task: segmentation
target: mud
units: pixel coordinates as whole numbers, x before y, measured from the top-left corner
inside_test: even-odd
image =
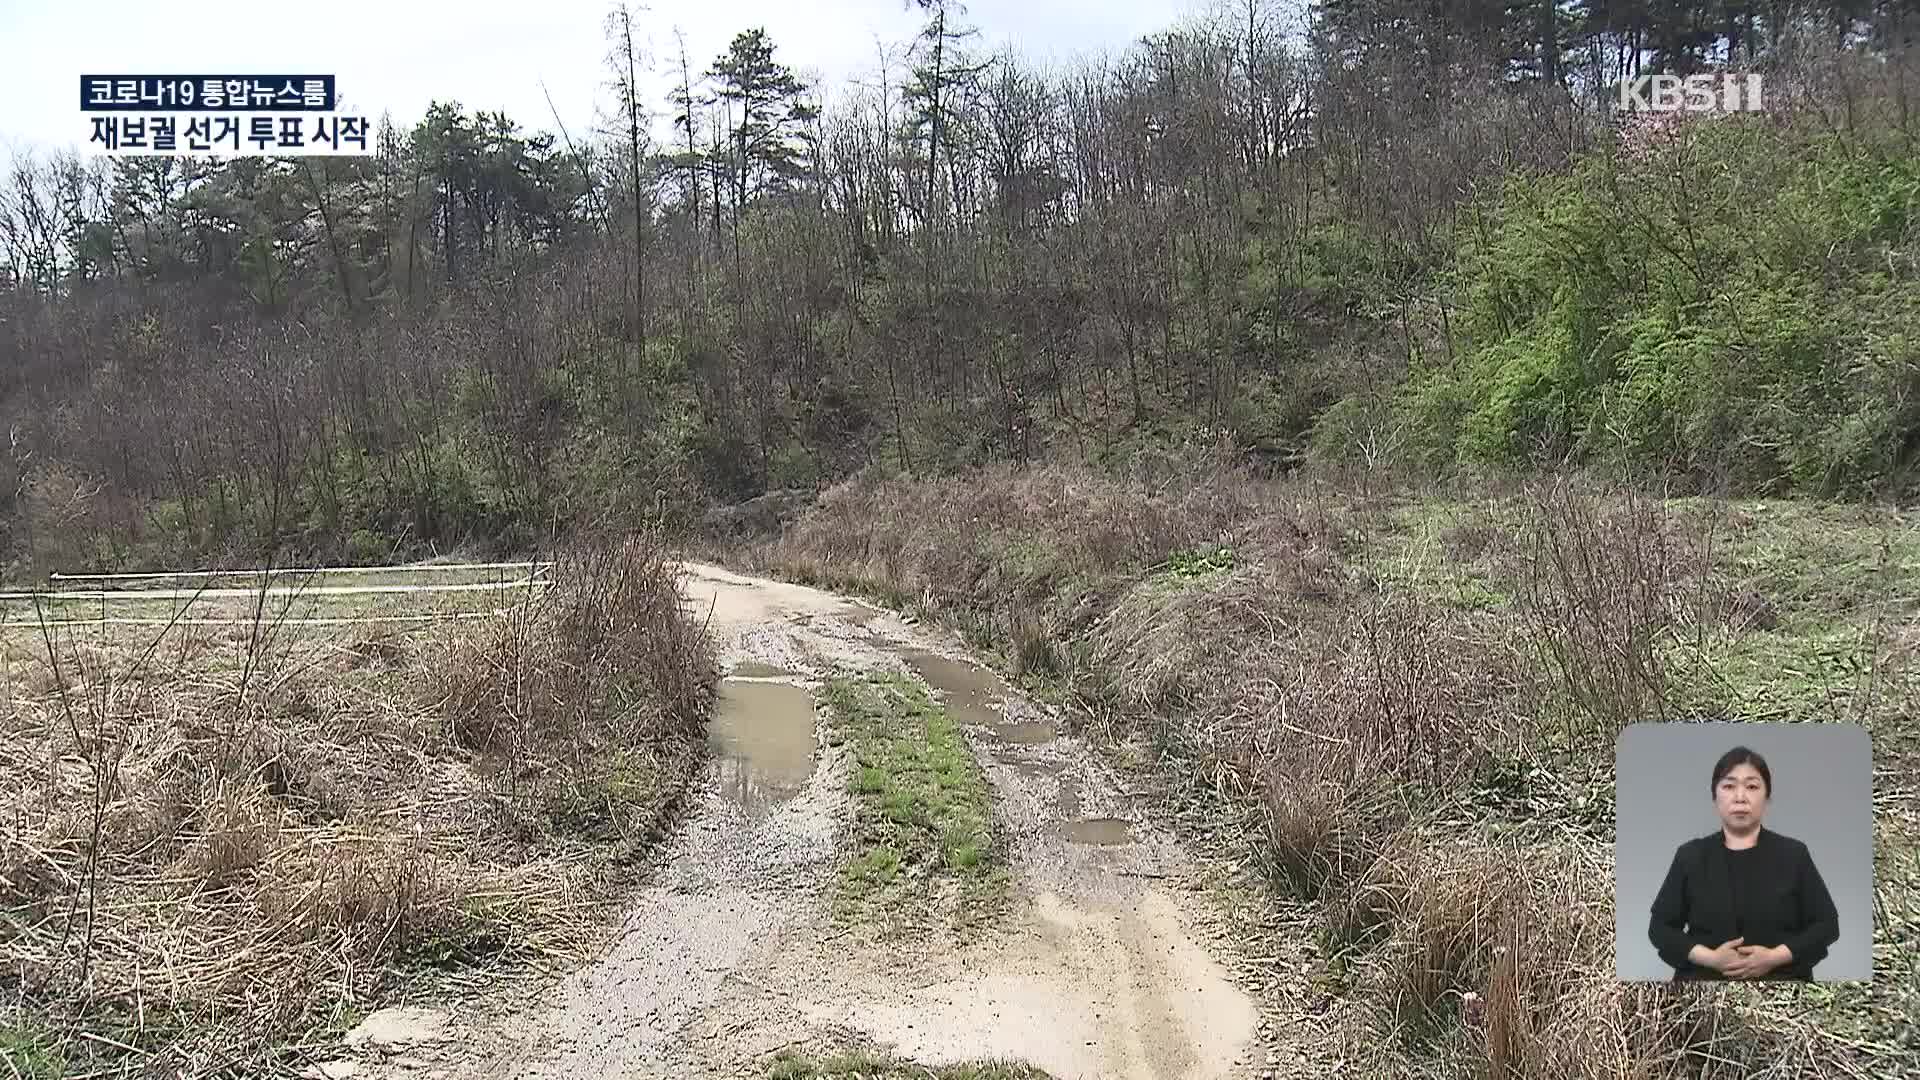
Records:
[[[1115,818],[1100,818],[1064,822],[1061,829],[1073,843],[1101,846],[1121,845],[1131,842],[1130,822]]]
[[[405,1046],[439,1041],[443,1036],[446,1019],[444,1012],[417,1007],[401,1007],[374,1014],[348,1032],[343,1041],[348,1046],[371,1044],[377,1046]]]
[[[715,755],[686,822],[668,841],[609,952],[526,1002],[482,1001],[449,1007],[427,1048],[407,1048],[405,1062],[362,1047],[372,1077],[510,1077],[528,1080],[767,1076],[771,1054],[782,1049],[818,1054],[863,1043],[931,1066],[987,1057],[1026,1061],[1062,1080],[1206,1080],[1268,1076],[1256,1004],[1224,961],[1241,966],[1185,851],[1148,817],[1090,748],[987,670],[959,661],[953,646],[894,616],[817,591],[691,563],[685,585],[688,612],[707,622],[728,678],[711,731]],[[911,671],[927,681],[956,716],[989,780],[1010,852],[1010,904],[999,922],[967,935],[905,935],[836,923],[830,908],[848,817],[848,755],[817,730],[808,693],[834,672]]]
[[[999,742],[1026,745],[1030,745],[1050,742],[1058,736],[1052,724],[1044,722],[1026,721],[992,724],[989,729],[994,740]]]
[[[1058,1078],[1203,1078],[1258,1074],[1234,1071],[1253,1034],[1258,1018],[1251,1000],[1225,977],[1217,962],[1190,938],[1176,897],[1159,889],[1141,889],[1129,909],[1092,907],[1047,892],[1034,897],[1001,936],[985,939],[940,958],[918,982],[816,1006],[814,1016],[846,1025],[916,1061],[935,1066],[985,1058],[1016,1060],[1039,1066]]]

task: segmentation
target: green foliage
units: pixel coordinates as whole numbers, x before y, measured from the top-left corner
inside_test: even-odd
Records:
[[[857,763],[849,785],[854,796],[857,849],[843,872],[843,902],[852,907],[910,904],[917,888],[956,888],[963,902],[990,900],[1002,877],[987,783],[953,717],[916,682],[895,676],[872,676],[862,680],[842,678],[829,683],[823,695],[851,743]]]
[[[765,488],[759,467],[759,452],[741,432],[708,422],[700,425],[688,434],[687,448],[693,465],[711,493],[722,502],[742,501],[762,492]]]
[[[523,549],[564,524],[618,517],[690,521],[697,503],[828,484],[868,466],[943,472],[1070,453],[1121,468],[1212,428],[1269,465],[1315,456],[1501,470],[1568,458],[1625,472],[1661,470],[1753,489],[1859,495],[1899,486],[1920,469],[1920,166],[1895,127],[1897,58],[1870,42],[1839,133],[1772,118],[1700,122],[1677,145],[1594,151],[1567,172],[1566,150],[1529,147],[1528,76],[1493,55],[1526,20],[1497,4],[1380,23],[1367,4],[1321,4],[1325,25],[1359,27],[1324,83],[1314,146],[1260,147],[1218,138],[1233,98],[1217,57],[1244,55],[1226,26],[1153,39],[1078,106],[1071,87],[1009,58],[979,59],[958,8],[931,4],[891,127],[856,109],[825,120],[766,32],[748,29],[676,90],[674,154],[524,135],[510,118],[437,101],[415,125],[383,128],[373,155],[352,159],[117,162],[98,191],[79,169],[23,166],[0,213],[20,288],[0,284],[0,353],[22,353],[0,402],[16,420],[10,564],[121,566],[256,553],[268,544],[265,446],[283,437],[293,456],[282,542],[321,558],[468,545]],[[1466,83],[1380,111],[1377,79],[1451,79],[1466,40],[1503,71],[1500,107]],[[1077,109],[1139,119],[1099,129],[1099,151],[1071,170],[1034,150]],[[1618,12],[1558,26],[1569,57],[1624,31]],[[1431,328],[1399,319],[1439,291],[1449,303]],[[634,183],[664,167],[658,200],[636,215]],[[285,431],[262,427],[266,392],[286,396]],[[868,168],[906,170],[915,184],[874,187]],[[27,241],[35,215],[58,224],[61,242]],[[1571,117],[1569,148],[1590,133],[1591,112]],[[634,326],[634,285],[645,284],[646,320]]]
[[[796,131],[814,115],[811,107],[798,100],[805,88],[788,67],[775,59],[775,45],[762,27],[741,32],[733,38],[726,53],[717,56],[707,74],[715,82],[717,98],[730,110],[739,109],[739,119],[730,123],[735,144],[734,153],[721,164],[736,187],[736,198],[743,203],[758,185],[770,178],[789,178],[803,171],[804,162]]]
[[[1341,311],[1359,315],[1386,298],[1397,294],[1417,278],[1419,268],[1407,259],[1383,247],[1351,222],[1335,219],[1317,223],[1308,234],[1302,255],[1302,284]]]
[[[1231,547],[1221,545],[1209,548],[1178,552],[1170,557],[1166,565],[1167,572],[1176,577],[1192,579],[1209,576],[1215,573],[1231,570],[1235,564],[1235,553]]]
[[[1682,146],[1637,159],[1597,154],[1568,176],[1518,179],[1462,227],[1459,254],[1449,278],[1459,306],[1460,364],[1416,370],[1396,402],[1411,456],[1432,463],[1513,463],[1569,458],[1626,469],[1659,469],[1759,490],[1856,495],[1896,482],[1920,428],[1920,280],[1899,260],[1920,217],[1920,163],[1894,146],[1743,124],[1701,125]]]
[[[768,490],[811,487],[816,485],[822,478],[817,462],[804,445],[788,444],[777,448],[769,456],[767,475]]]
[[[933,1068],[910,1063],[863,1051],[840,1054],[825,1059],[815,1060],[783,1050],[771,1062],[768,1074],[770,1080],[1048,1080],[1048,1074],[1034,1067],[1022,1064],[987,1062],[952,1065]]]
[[[374,565],[382,562],[388,555],[387,545],[375,533],[363,528],[355,530],[348,535],[344,553],[349,562],[358,565]]]
[[[1298,448],[1312,427],[1314,405],[1327,402],[1316,402],[1312,387],[1258,372],[1242,381],[1239,394],[1230,402],[1228,419],[1239,446],[1249,450],[1285,454]]]
[[[0,1061],[8,1066],[12,1075],[25,1080],[57,1080],[66,1074],[66,1067],[57,1042],[50,1033],[30,1027],[13,1025],[0,1027]]]

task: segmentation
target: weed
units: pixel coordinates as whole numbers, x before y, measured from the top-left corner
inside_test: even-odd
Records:
[[[1215,573],[1233,570],[1236,555],[1231,547],[1221,545],[1203,549],[1178,552],[1171,556],[1166,563],[1166,572],[1174,576],[1191,579],[1205,577]]]
[[[56,1040],[47,1032],[24,1026],[0,1026],[0,1061],[7,1065],[12,1075],[23,1080],[59,1080],[66,1072],[65,1063]]]
[[[652,832],[696,766],[712,674],[705,637],[680,614],[677,576],[647,538],[569,554],[558,586],[502,620],[413,629],[402,648],[360,626],[314,632],[268,616],[237,628],[175,627],[152,639],[122,634],[45,634],[36,657],[15,634],[0,633],[10,710],[0,717],[0,887],[7,907],[30,915],[0,935],[0,963],[20,975],[26,1004],[67,1018],[55,1030],[111,1030],[113,1002],[138,1000],[144,1021],[137,1045],[187,1075],[208,1075],[220,1061],[249,1061],[337,1016],[342,998],[377,1003],[433,969],[577,955],[592,936],[614,862]],[[94,1066],[110,1046],[41,1040],[34,1047]],[[176,1013],[190,1019],[166,1029],[155,1018]]]
[[[952,1065],[935,1068],[911,1064],[894,1058],[863,1051],[842,1053],[818,1061],[783,1051],[773,1061],[767,1074],[770,1080],[1049,1080],[1049,1074],[1031,1066],[1013,1063],[987,1062]]]
[[[896,912],[930,897],[957,900],[956,916],[965,919],[996,897],[1004,882],[1002,853],[985,778],[951,715],[916,682],[900,676],[869,676],[864,678],[842,677],[829,682],[823,696],[853,751],[855,764],[849,786],[855,797],[856,849],[842,874],[844,910],[889,909]]]

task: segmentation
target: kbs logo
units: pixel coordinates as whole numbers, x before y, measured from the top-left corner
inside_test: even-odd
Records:
[[[1655,74],[1622,81],[1619,85],[1618,107],[1623,111],[1685,112],[1757,112],[1763,110],[1763,80],[1760,74],[1687,75]]]

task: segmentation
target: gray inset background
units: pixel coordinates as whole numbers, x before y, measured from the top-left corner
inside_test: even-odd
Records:
[[[1871,977],[1872,909],[1872,770],[1870,737],[1860,726],[1811,723],[1643,723],[1623,730],[1616,747],[1616,974],[1621,980],[1669,980],[1674,971],[1660,960],[1647,935],[1651,905],[1680,843],[1721,829],[1709,789],[1714,764],[1723,752],[1742,744],[1764,756],[1771,772],[1773,793],[1763,822],[1765,828],[1805,842],[1838,910],[1840,936],[1813,974],[1818,982],[1865,980]]]

